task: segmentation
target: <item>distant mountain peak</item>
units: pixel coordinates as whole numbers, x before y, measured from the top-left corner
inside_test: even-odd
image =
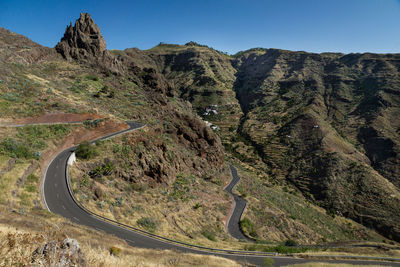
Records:
[[[60,42],[56,45],[56,49],[62,56],[68,60],[75,59],[87,59],[87,58],[103,56],[106,49],[106,44],[98,26],[96,25],[94,21],[88,13],[81,13],[79,19],[77,19],[74,26],[72,26],[72,22],[66,29],[64,35]]]

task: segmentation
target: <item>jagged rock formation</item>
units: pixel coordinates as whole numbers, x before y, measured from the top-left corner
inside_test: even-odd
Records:
[[[87,62],[92,65],[102,69],[105,71],[110,71],[114,73],[122,73],[126,67],[122,65],[121,61],[116,57],[108,52],[106,49],[106,44],[98,26],[94,22],[90,15],[87,13],[81,13],[79,19],[77,19],[73,27],[72,23],[67,27],[63,37],[59,43],[55,47],[56,51],[62,55],[66,60],[78,60]]]
[[[86,59],[94,57],[103,57],[106,52],[106,44],[98,26],[94,22],[90,15],[87,13],[81,13],[80,18],[76,21],[74,26],[72,26],[72,23],[67,27],[64,35],[60,42],[56,45],[56,49],[62,56],[68,60],[75,59]]]

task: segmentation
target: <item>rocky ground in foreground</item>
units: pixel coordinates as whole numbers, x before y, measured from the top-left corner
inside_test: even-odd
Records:
[[[13,213],[0,209],[0,232],[0,265],[5,266],[23,265],[46,266],[52,265],[57,266],[178,266],[242,266],[233,261],[218,257],[179,253],[175,251],[162,251],[147,249],[134,248],[117,238],[94,230],[67,222],[55,216],[41,211],[28,214]]]

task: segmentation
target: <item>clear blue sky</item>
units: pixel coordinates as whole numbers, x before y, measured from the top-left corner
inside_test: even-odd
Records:
[[[229,53],[233,53],[255,47],[276,48],[317,52],[331,51],[348,53],[355,52],[400,53],[400,0],[223,0],[183,0],[101,1],[83,0],[79,1],[17,0],[0,0],[0,26],[24,35],[44,46],[53,47],[61,38],[68,23],[76,20],[81,12],[88,12],[99,26],[106,41],[108,49],[123,49],[133,47],[148,49],[162,42],[183,44],[192,40]]]

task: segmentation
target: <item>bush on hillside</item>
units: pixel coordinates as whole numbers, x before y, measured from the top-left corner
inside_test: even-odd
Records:
[[[98,153],[94,146],[93,146],[88,142],[84,142],[80,144],[79,144],[76,150],[76,156],[81,159],[90,159],[98,155]]]
[[[245,218],[241,220],[240,225],[243,231],[248,233],[251,237],[256,238],[258,237],[255,227],[252,221],[249,220],[251,219]]]

